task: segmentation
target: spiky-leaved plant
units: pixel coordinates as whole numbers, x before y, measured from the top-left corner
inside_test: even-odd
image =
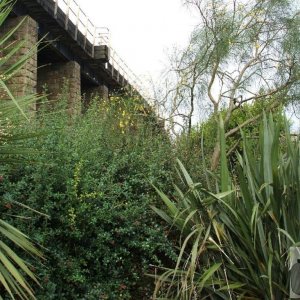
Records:
[[[15,134],[13,128],[16,115],[22,118],[28,119],[24,111],[24,107],[37,100],[36,95],[28,95],[16,98],[7,85],[7,81],[17,74],[17,73],[24,65],[29,57],[36,51],[35,47],[22,56],[18,60],[13,59],[26,41],[14,42],[12,44],[11,39],[14,33],[21,25],[20,24],[6,34],[0,37],[0,93],[8,99],[1,99],[0,104],[0,163],[3,165],[13,163],[22,162],[22,156],[27,153],[28,149],[25,149],[17,142],[29,137]],[[0,286],[11,299],[35,299],[33,290],[27,280],[29,278],[37,283],[38,282],[30,267],[23,258],[18,255],[11,245],[13,245],[20,250],[34,256],[41,256],[41,254],[27,236],[14,227],[9,224],[0,218]],[[13,3],[11,1],[3,0],[0,3],[0,26],[3,26],[4,22],[11,11]],[[3,299],[2,295],[0,295],[0,299]]]
[[[220,174],[217,187],[217,192],[204,189],[202,183],[194,183],[183,165],[178,162],[183,181],[186,187],[184,191],[176,187],[175,202],[162,192],[158,191],[166,206],[165,210],[153,208],[164,220],[178,229],[180,250],[176,266],[164,270],[163,274],[156,277],[155,299],[268,299],[272,300],[288,298],[289,291],[288,272],[288,248],[300,243],[300,146],[299,141],[292,138],[287,127],[282,135],[282,125],[274,124],[271,114],[268,119],[265,115],[261,126],[259,144],[255,149],[247,139],[243,136],[243,153],[238,154],[237,174],[231,176],[227,167],[224,131],[221,121],[220,131],[222,152]]]

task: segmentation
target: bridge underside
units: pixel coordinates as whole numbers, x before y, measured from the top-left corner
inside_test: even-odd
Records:
[[[13,12],[0,29],[0,34],[5,34],[22,22],[17,31],[14,32],[12,40],[16,42],[24,42],[15,59],[33,50],[33,53],[17,76],[10,80],[9,84],[13,92],[16,97],[25,95],[27,93],[39,93],[46,92],[50,100],[57,100],[63,91],[68,95],[69,109],[74,110],[81,106],[81,99],[84,99],[86,106],[92,97],[97,95],[103,98],[107,98],[109,93],[114,90],[119,89],[129,84],[109,63],[109,48],[106,46],[99,46],[92,49],[92,45],[83,36],[80,32],[75,32],[74,24],[70,23],[66,26],[62,27],[62,22],[64,18],[62,11],[57,11],[57,17],[53,19],[52,12],[52,8],[46,6],[55,2],[47,0],[20,0],[15,4]],[[41,39],[48,42],[46,48],[44,42],[39,44],[39,51],[35,53],[37,42]]]

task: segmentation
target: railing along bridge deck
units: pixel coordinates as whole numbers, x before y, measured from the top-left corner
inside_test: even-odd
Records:
[[[142,83],[140,80],[111,46],[110,41],[110,34],[108,28],[96,26],[85,13],[75,0],[18,0],[20,3],[25,4],[29,14],[34,16],[35,19],[46,25],[46,31],[50,29],[54,33],[60,34],[62,29],[67,33],[69,37],[65,36],[66,39],[71,38],[85,53],[85,59],[95,68],[101,68],[97,70],[106,73],[114,82],[116,86],[124,86],[128,85],[142,94]],[[47,21],[47,15],[53,18]]]

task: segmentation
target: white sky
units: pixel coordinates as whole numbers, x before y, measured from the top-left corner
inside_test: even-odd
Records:
[[[182,4],[182,0],[76,0],[97,27],[107,27],[110,29],[112,46],[132,70],[135,74],[144,79],[150,76],[156,81],[167,62],[167,49],[171,49],[175,45],[182,46],[186,45],[190,34],[197,21]]]

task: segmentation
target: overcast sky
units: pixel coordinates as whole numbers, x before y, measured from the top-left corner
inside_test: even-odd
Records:
[[[150,75],[156,80],[166,64],[166,55],[167,49],[171,49],[174,45],[183,46],[187,43],[190,34],[196,22],[196,18],[191,15],[187,8],[182,6],[182,0],[77,0],[77,1],[97,27],[104,26],[110,28],[112,45],[127,64],[137,75],[144,78]]]

